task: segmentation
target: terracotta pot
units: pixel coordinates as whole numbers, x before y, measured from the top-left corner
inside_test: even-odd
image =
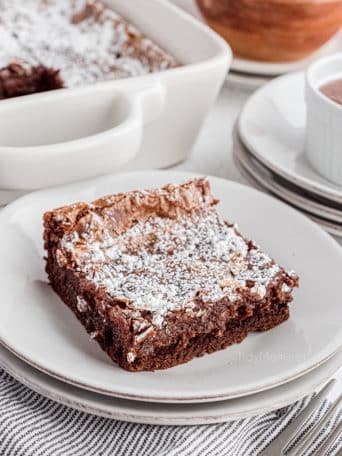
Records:
[[[314,52],[326,42],[338,31],[342,24],[342,0],[197,0],[198,5],[206,21],[211,27],[228,41],[236,55],[250,59],[263,61],[284,62],[291,61],[303,58]]]

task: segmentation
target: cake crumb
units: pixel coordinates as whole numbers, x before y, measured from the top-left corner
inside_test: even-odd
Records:
[[[77,310],[81,313],[86,312],[88,309],[88,304],[82,297],[78,296],[77,297]]]

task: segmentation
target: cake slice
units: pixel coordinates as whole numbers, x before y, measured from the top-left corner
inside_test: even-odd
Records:
[[[216,351],[243,340],[249,332],[269,330],[289,318],[288,304],[292,299],[292,290],[299,285],[296,273],[286,271],[276,263],[253,242],[242,237],[235,226],[223,220],[216,210],[217,200],[213,197],[208,180],[201,178],[179,185],[167,185],[161,189],[128,192],[102,198],[90,203],[76,203],[44,214],[46,261],[46,270],[53,289],[78,318],[92,338],[96,340],[110,357],[123,368],[132,371],[164,369],[186,362],[197,356]]]

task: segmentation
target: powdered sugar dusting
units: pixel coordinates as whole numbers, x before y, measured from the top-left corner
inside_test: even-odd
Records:
[[[210,208],[178,219],[164,218],[154,216],[145,221],[138,222],[119,236],[114,237],[109,235],[106,226],[101,226],[102,220],[97,215],[91,224],[93,228],[78,234],[65,235],[62,239],[61,248],[70,253],[78,270],[82,272],[99,287],[104,288],[111,297],[122,299],[135,316],[145,310],[152,312],[154,326],[162,326],[166,315],[171,311],[182,309],[193,311],[197,297],[209,305],[225,297],[229,298],[232,302],[237,300],[244,289],[253,287],[252,292],[261,299],[265,296],[267,287],[270,281],[280,270],[279,266],[258,248],[247,243],[237,232],[235,227],[227,225],[214,209]],[[101,239],[93,233],[101,231]]]
[[[77,296],[77,308],[80,313],[86,312],[89,308],[88,304],[82,297],[78,296]]]
[[[110,79],[141,75],[175,66],[176,61],[150,40],[142,35],[132,26],[128,24],[109,8],[105,8],[101,2],[96,0],[0,0],[0,68],[18,61],[33,65],[41,65],[59,70],[66,87],[74,87]]]

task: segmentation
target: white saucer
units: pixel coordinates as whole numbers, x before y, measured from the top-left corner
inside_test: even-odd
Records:
[[[163,425],[191,425],[210,424],[242,419],[265,413],[282,408],[319,390],[339,369],[342,363],[342,355],[341,351],[313,371],[285,385],[263,392],[241,398],[209,403],[195,404],[162,404],[141,402],[110,397],[81,389],[59,381],[29,366],[0,345],[0,365],[11,375],[20,382],[42,395],[72,408],[88,413],[112,419],[140,423]]]
[[[342,51],[342,32],[338,32],[332,39],[316,52],[304,59],[293,62],[277,63],[270,63],[250,60],[234,56],[231,69],[237,72],[248,73],[251,75],[266,76],[276,76],[287,73],[302,70],[308,67],[312,62],[318,58],[336,53]],[[202,22],[205,22],[196,4],[196,0],[173,0],[171,1],[192,15]]]
[[[287,201],[276,193],[273,189],[271,184],[266,183],[260,179],[255,179],[252,174],[249,173],[240,160],[237,155],[233,155],[234,162],[240,174],[246,183],[247,184],[252,187],[263,192],[276,196],[285,202]],[[328,233],[338,238],[342,238],[342,234],[341,225],[336,224],[325,219],[319,217],[307,212],[301,211]],[[296,208],[296,206],[288,202],[292,207]]]
[[[297,73],[290,75],[283,76],[272,81],[256,91],[245,104],[241,113],[238,124],[240,138],[248,149],[260,162],[275,173],[296,185],[318,196],[342,204],[342,188],[330,182],[313,170],[304,156],[304,144],[306,116],[304,94],[304,73]]]
[[[227,74],[226,83],[243,90],[254,90],[268,83],[272,78],[269,77],[257,76],[245,73],[242,73],[231,71]]]
[[[280,182],[279,178],[255,158],[242,143],[238,136],[237,128],[235,127],[233,135],[234,137],[234,147],[233,152],[251,176],[261,184],[268,188],[273,193],[296,207],[317,217],[319,217],[340,225],[340,230],[342,233],[342,208],[338,209],[312,199],[311,195],[300,190],[297,192],[284,180]]]
[[[312,220],[322,227],[328,234],[342,238],[342,225],[339,223],[333,222],[308,211],[309,204],[305,204],[298,195],[286,190],[275,181],[270,175],[269,171],[266,168],[262,168],[265,172],[258,173],[257,169],[261,166],[260,163],[256,164],[256,160],[250,160],[251,156],[247,159],[241,152],[242,144],[238,146],[234,143],[233,156],[234,162],[239,172],[248,184],[256,189],[273,195],[294,207],[295,208],[300,210]],[[300,202],[298,205],[298,199]]]
[[[283,324],[266,333],[251,334],[243,343],[174,368],[157,372],[129,373],[115,366],[94,341],[90,343],[83,328],[47,284],[44,270],[41,220],[43,212],[54,207],[80,200],[91,200],[106,194],[138,188],[158,187],[168,182],[181,182],[193,177],[193,174],[170,171],[148,171],[115,175],[30,194],[7,206],[0,215],[0,275],[2,279],[0,310],[0,340],[5,346],[32,365],[62,380],[84,388],[114,396],[146,401],[171,402],[203,402],[239,397],[277,386],[305,374],[325,361],[342,346],[342,307],[335,289],[342,269],[342,251],[336,242],[316,225],[293,209],[271,197],[239,184],[216,178],[210,178],[214,194],[221,199],[219,209],[225,218],[239,223],[242,232],[253,238],[285,267],[296,270],[301,278],[301,285],[291,306],[291,318]]]

